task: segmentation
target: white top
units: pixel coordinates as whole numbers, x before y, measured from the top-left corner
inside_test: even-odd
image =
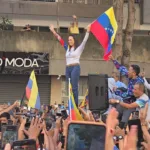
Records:
[[[66,65],[75,64],[76,63],[80,63],[79,59],[80,61],[80,57],[85,47],[85,45],[87,41],[89,36],[89,32],[86,32],[86,34],[81,44],[80,44],[75,50],[73,46],[69,51],[69,48],[67,49],[66,54]]]
[[[143,78],[144,80],[144,84],[147,89],[150,90],[150,85],[147,81],[145,77]]]
[[[144,94],[140,96],[140,97],[136,99],[135,103],[137,103],[139,107],[140,108],[136,108],[137,112],[138,111],[142,108],[143,109],[148,101],[149,99],[149,98],[144,92]]]

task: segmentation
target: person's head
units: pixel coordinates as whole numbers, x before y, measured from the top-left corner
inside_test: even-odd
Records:
[[[134,96],[138,98],[139,97],[143,95],[145,91],[145,87],[143,83],[136,83],[134,86],[133,92]]]
[[[114,88],[115,87],[116,87],[115,83],[115,79],[113,78],[108,78],[108,87],[112,92]]]
[[[120,80],[120,74],[116,72],[114,72],[113,71],[112,76],[115,80],[116,82]]]
[[[76,37],[75,39],[75,35],[69,35],[68,40],[68,42],[69,48],[74,47],[76,49],[78,47],[78,43]]]
[[[64,105],[64,101],[62,101],[62,105]]]
[[[128,72],[128,76],[129,78],[133,78],[137,77],[140,73],[140,67],[137,65],[131,65],[129,68]]]
[[[0,115],[0,119],[1,123],[5,123],[8,124],[8,120],[10,119],[10,114],[6,112],[5,112]]]
[[[48,105],[45,107],[45,110],[48,114],[52,108],[52,107]]]
[[[31,28],[30,27],[29,23],[28,25],[26,25],[27,28]]]

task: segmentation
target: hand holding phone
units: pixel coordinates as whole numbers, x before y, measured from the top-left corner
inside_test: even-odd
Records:
[[[105,141],[106,127],[103,125],[99,123],[93,122],[70,122],[70,125],[69,123],[68,128],[66,142],[66,150],[79,150],[84,149],[97,150],[101,150],[105,149]]]
[[[17,126],[9,125],[5,125],[7,126],[2,126],[2,147],[4,148],[7,143],[11,143],[10,144],[14,142],[12,141],[16,141],[18,136],[18,127]]]
[[[36,150],[36,141],[31,139],[29,140],[15,141],[13,142],[12,147],[13,150]]]

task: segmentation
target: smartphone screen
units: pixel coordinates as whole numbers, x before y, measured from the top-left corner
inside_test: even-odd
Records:
[[[62,110],[61,113],[62,118],[65,120],[68,118],[68,115],[66,110]]]
[[[36,150],[36,141],[34,140],[23,140],[21,141],[17,141],[13,142],[12,147],[13,150]]]
[[[105,144],[105,136],[106,130],[105,126],[100,125],[84,124],[79,124],[73,123],[68,126],[68,134],[67,141],[66,150],[104,150]]]
[[[100,119],[100,111],[92,111],[92,114],[95,120],[96,121]]]
[[[8,125],[13,125],[13,122],[10,118],[8,121]]]
[[[3,147],[6,145],[4,144],[11,143],[16,140],[17,140],[18,133],[18,129],[17,126],[13,126],[9,125],[11,126],[2,126],[2,147]]]
[[[132,119],[139,119],[139,111],[135,111],[133,112],[132,113]]]

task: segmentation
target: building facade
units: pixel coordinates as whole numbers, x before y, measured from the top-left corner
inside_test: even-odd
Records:
[[[49,103],[53,104],[56,102],[60,104],[62,100],[67,101],[68,99],[68,91],[65,80],[65,52],[50,32],[48,26],[53,23],[56,29],[57,28],[62,37],[67,41],[68,33],[68,27],[72,19],[72,15],[75,14],[79,17],[79,27],[83,33],[77,36],[80,43],[84,37],[84,28],[102,13],[109,8],[112,4],[113,0],[79,0],[51,2],[28,1],[18,0],[14,0],[8,1],[0,0],[0,16],[7,17],[11,20],[12,24],[9,31],[0,31],[0,51],[8,53],[14,52],[15,53],[30,53],[47,54],[43,56],[48,58],[48,73],[40,72],[37,76],[37,80],[42,103],[49,104]],[[81,75],[79,85],[79,99],[82,100],[86,91],[88,87],[88,74],[94,74],[105,73],[110,75],[114,69],[112,62],[105,62],[102,60],[103,54],[103,50],[101,46],[91,34],[84,51],[81,57]],[[142,16],[141,10],[145,9],[145,3],[141,2],[136,3],[136,10],[135,33],[133,40],[132,52],[131,59],[131,63],[135,63],[140,65],[141,69],[146,71],[147,77],[150,77],[149,65],[150,61],[150,36],[148,35],[148,31],[150,26],[148,23],[142,22],[142,18],[144,21],[144,12]],[[26,73],[16,74],[6,72],[0,75],[0,91],[1,95],[0,102],[13,101],[17,99],[22,99],[24,95],[25,87],[28,80],[29,75],[26,75]],[[35,30],[31,32],[22,32],[23,27],[28,24]],[[124,29],[127,21],[127,2],[124,5]],[[38,59],[42,57],[37,57]],[[27,58],[31,57],[26,56]]]

